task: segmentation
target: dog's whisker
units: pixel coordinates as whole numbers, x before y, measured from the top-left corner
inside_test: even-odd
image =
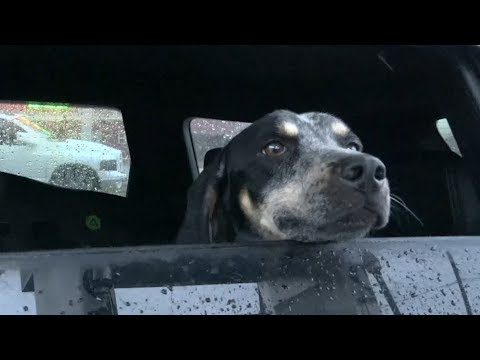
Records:
[[[392,195],[390,196],[391,200],[392,200],[399,205],[417,220],[421,225],[422,226],[424,226],[423,222],[422,222],[414,212],[408,208],[408,206],[404,203],[402,199],[395,197],[392,196]]]
[[[397,195],[391,193],[390,196],[392,198],[394,198],[400,202],[404,205],[406,205],[405,201]]]

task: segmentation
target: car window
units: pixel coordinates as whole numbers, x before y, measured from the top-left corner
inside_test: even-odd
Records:
[[[204,159],[207,152],[212,149],[224,147],[230,140],[244,129],[250,125],[250,123],[201,118],[194,118],[189,121],[189,127],[195,155],[197,169],[200,174],[203,170],[204,164]]]
[[[117,109],[82,106],[66,104],[26,102],[24,103],[0,102],[0,146],[0,159],[0,171],[13,174],[56,186],[78,190],[95,191],[125,197],[127,193],[130,165],[129,149],[121,112]]]
[[[0,145],[13,145],[15,138],[16,140],[16,135],[18,131],[14,124],[13,124],[9,121],[4,119],[0,119]]]
[[[444,118],[436,121],[436,127],[440,136],[443,139],[450,149],[453,152],[461,157],[462,157],[459,147],[448,121],[448,119]]]

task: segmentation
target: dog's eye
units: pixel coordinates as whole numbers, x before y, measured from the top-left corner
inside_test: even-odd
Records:
[[[356,151],[360,151],[360,149],[361,149],[359,144],[355,142],[350,142],[346,147],[347,149]]]
[[[270,157],[273,157],[281,155],[285,152],[286,148],[284,145],[278,142],[271,142],[263,148],[262,153]]]

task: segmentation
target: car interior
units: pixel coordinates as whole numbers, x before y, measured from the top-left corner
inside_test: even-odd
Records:
[[[456,68],[441,50],[406,46],[135,46],[4,46],[0,47],[0,100],[55,102],[113,107],[122,111],[131,159],[130,179],[126,198],[100,193],[59,188],[10,174],[0,173],[0,252],[102,247],[112,247],[172,244],[184,214],[187,190],[193,180],[186,143],[182,127],[185,119],[194,116],[232,121],[251,122],[276,109],[289,109],[296,112],[318,111],[329,112],[343,119],[361,138],[366,151],[382,159],[386,166],[392,192],[404,201],[409,210],[396,202],[389,225],[385,229],[372,233],[372,237],[472,235],[480,233],[480,220],[477,175],[470,159],[476,150],[472,140],[478,133],[472,114],[462,110],[467,100]],[[463,156],[453,153],[437,131],[436,121],[447,118]],[[85,225],[85,218],[92,215],[99,216],[102,226],[94,231]]]

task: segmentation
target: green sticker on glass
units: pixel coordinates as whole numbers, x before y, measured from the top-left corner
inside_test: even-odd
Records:
[[[98,216],[94,215],[89,215],[91,216],[87,216],[85,220],[87,228],[90,230],[95,231],[100,229],[101,227],[101,220]]]

